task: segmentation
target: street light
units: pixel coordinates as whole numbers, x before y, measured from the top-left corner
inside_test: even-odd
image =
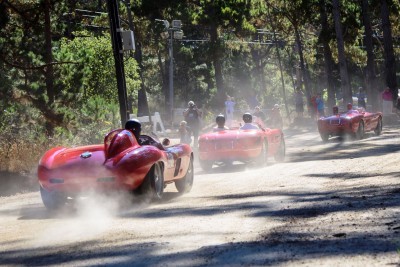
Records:
[[[171,24],[166,20],[158,20],[157,18],[157,21],[161,21],[163,22],[165,27],[165,31],[163,35],[164,36],[169,39],[169,57],[170,61],[169,68],[169,99],[171,118],[171,125],[173,125],[174,117],[174,98],[173,77],[173,40],[175,39],[179,39],[179,40],[183,38],[183,32],[181,29],[182,24],[180,20],[173,20]]]

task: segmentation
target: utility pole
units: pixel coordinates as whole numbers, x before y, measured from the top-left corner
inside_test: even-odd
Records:
[[[107,0],[107,5],[110,23],[110,28],[115,66],[117,82],[118,92],[118,96],[120,107],[121,124],[123,128],[125,123],[129,118],[127,106],[127,95],[125,75],[124,69],[123,58],[123,45],[121,35],[122,30],[120,21],[118,5],[118,0]]]
[[[173,46],[173,40],[176,39],[180,40],[183,38],[182,23],[180,20],[172,20],[171,25],[168,20],[157,19],[155,20],[164,23],[164,31],[161,35],[165,38],[168,38],[169,58],[169,98],[168,102],[169,110],[171,118],[171,124],[173,127],[174,117],[174,92],[173,73],[174,69]]]
[[[169,100],[170,108],[171,120],[171,124],[173,127],[174,115],[174,96],[173,77],[173,73],[174,65],[173,60],[174,62],[173,53],[173,33],[174,32],[170,31],[169,46],[169,71]]]

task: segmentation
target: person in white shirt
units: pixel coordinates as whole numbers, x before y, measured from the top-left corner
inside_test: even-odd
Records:
[[[242,115],[244,116],[242,117],[245,124],[244,125],[240,127],[240,130],[258,129],[261,129],[258,126],[252,123],[252,115],[250,113],[246,113]]]
[[[234,98],[229,96],[227,96],[227,100],[225,101],[226,117],[226,122],[229,127],[231,126],[233,120],[234,114],[234,109],[235,105]]]
[[[219,114],[216,118],[217,127],[214,127],[213,130],[215,132],[220,131],[229,130],[229,128],[225,126],[225,116],[223,114]]]

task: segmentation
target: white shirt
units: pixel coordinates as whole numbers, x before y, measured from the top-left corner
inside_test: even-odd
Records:
[[[258,126],[252,123],[245,123],[244,125],[239,128],[242,130],[256,129],[260,129]]]
[[[231,101],[232,100],[228,100],[226,101],[225,102],[226,110],[227,114],[232,114],[234,111],[235,102]]]

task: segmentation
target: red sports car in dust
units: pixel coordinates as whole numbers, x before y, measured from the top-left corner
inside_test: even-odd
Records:
[[[283,161],[285,157],[285,144],[283,132],[279,129],[261,129],[241,130],[237,128],[233,129],[220,131],[204,134],[199,137],[199,161],[203,170],[207,171],[211,170],[214,163],[219,162],[225,162],[240,161],[244,162],[255,161],[261,165],[266,163],[269,156],[274,156],[276,161]]]
[[[143,135],[139,138],[147,139],[151,145],[140,146],[131,131],[119,129],[113,131],[106,135],[103,144],[84,146],[74,148],[56,147],[46,152],[39,162],[38,175],[41,195],[44,205],[49,209],[56,209],[64,205],[67,200],[78,196],[90,190],[102,192],[112,190],[124,190],[146,195],[154,199],[161,199],[165,185],[173,182],[178,191],[183,193],[191,190],[193,182],[193,153],[189,145],[181,144],[164,148],[150,136]]]
[[[321,137],[324,142],[328,141],[330,136],[338,136],[342,135],[347,134],[351,135],[358,139],[363,139],[365,132],[374,131],[376,135],[380,135],[382,131],[382,112],[372,113],[361,109],[359,110],[350,110],[346,112],[326,117],[322,117],[317,121],[319,133]]]

